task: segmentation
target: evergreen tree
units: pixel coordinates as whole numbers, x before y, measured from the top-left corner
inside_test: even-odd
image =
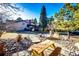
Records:
[[[37,19],[35,17],[34,22],[35,26],[37,23]]]
[[[24,20],[20,17],[19,17],[15,20],[17,21],[21,21]]]
[[[78,8],[79,4],[74,5],[69,3],[64,4],[64,7],[61,7],[64,9],[60,9],[59,13],[57,14],[56,12],[55,17],[55,18],[59,19],[55,22],[52,23],[55,25],[55,30],[63,31],[67,31],[68,33],[68,39],[70,39],[70,31],[74,31],[79,30],[79,9]],[[63,16],[64,21],[59,20],[61,17],[60,18],[57,16]],[[65,17],[66,17],[66,18],[65,19]],[[66,20],[68,21],[65,21]]]
[[[54,19],[52,15],[49,19],[48,17],[48,24],[52,24],[52,21],[54,21]]]
[[[42,29],[43,32],[46,27],[47,25],[47,19],[46,14],[46,10],[45,6],[42,6],[42,7],[40,15],[40,25]]]

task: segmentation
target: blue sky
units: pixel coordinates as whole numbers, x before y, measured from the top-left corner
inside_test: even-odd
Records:
[[[42,6],[44,5],[46,7],[47,17],[49,17],[53,16],[53,14],[59,11],[59,10],[63,5],[63,3],[17,3],[17,5],[24,9],[24,13],[23,11],[24,14],[22,18],[25,19],[30,19],[35,18],[39,19]],[[25,16],[24,17],[24,15],[25,15]]]

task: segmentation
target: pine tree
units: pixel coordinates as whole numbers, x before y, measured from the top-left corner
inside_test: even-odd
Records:
[[[45,6],[42,6],[40,16],[40,25],[42,29],[43,32],[46,27],[47,25],[47,19],[46,14],[46,10]]]
[[[37,23],[37,19],[35,17],[34,22],[35,26]]]

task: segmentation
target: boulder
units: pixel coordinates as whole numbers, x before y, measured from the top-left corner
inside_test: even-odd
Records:
[[[12,56],[29,56],[31,54],[29,52],[24,50],[24,51],[17,52],[12,54]]]
[[[79,42],[77,42],[77,44],[76,42],[74,46],[78,48],[79,50]]]
[[[0,38],[1,39],[7,39],[5,40],[10,39],[16,39],[18,35],[17,33],[3,33]]]
[[[40,37],[35,36],[31,36],[30,34],[29,38],[30,36],[30,41],[31,39],[33,43],[36,43],[42,41],[38,38]]]
[[[54,33],[53,36],[53,38],[58,39],[60,39],[60,37],[59,33]]]
[[[50,36],[50,34],[48,38],[47,36],[47,39],[56,40],[54,39],[59,40],[60,39],[60,35],[58,33],[54,33],[54,34]]]

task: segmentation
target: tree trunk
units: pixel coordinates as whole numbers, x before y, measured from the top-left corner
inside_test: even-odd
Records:
[[[70,38],[70,32],[68,32],[68,41]]]
[[[52,36],[52,30],[50,30],[49,33],[50,36]]]
[[[44,28],[42,29],[43,31],[44,33]]]

